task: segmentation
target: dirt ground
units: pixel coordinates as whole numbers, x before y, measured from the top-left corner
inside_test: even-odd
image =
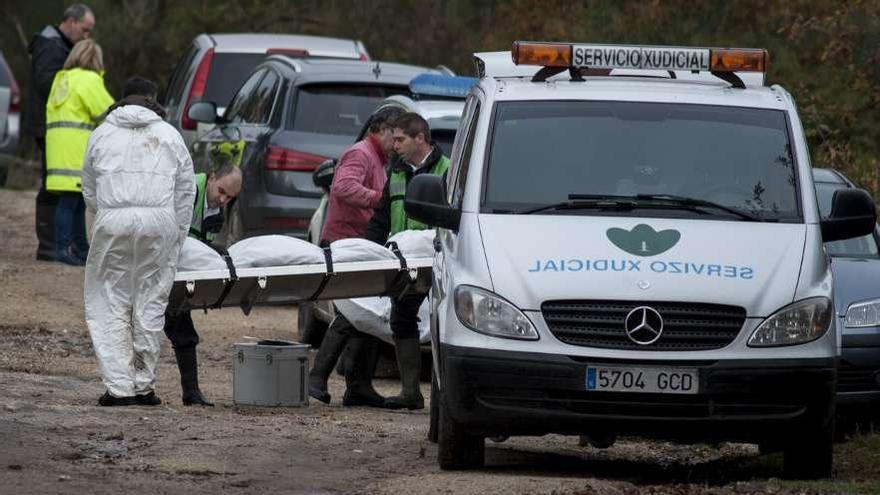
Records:
[[[200,350],[202,390],[218,403],[215,408],[182,407],[178,375],[169,343],[163,342],[157,392],[165,403],[157,407],[100,408],[95,403],[103,391],[84,319],[82,289],[83,269],[33,260],[36,245],[33,230],[35,192],[0,190],[0,436],[0,493],[184,493],[482,493],[628,494],[645,493],[805,493],[804,489],[779,486],[767,479],[779,475],[779,456],[760,457],[752,445],[689,446],[625,439],[606,451],[578,445],[576,437],[517,438],[487,445],[487,468],[466,474],[439,471],[436,446],[427,441],[428,411],[397,412],[341,407],[342,382],[336,375],[331,380],[332,405],[313,402],[308,408],[255,408],[232,404],[232,346],[248,337],[294,339],[297,309],[290,307],[256,308],[249,317],[232,308],[193,315],[203,338]],[[377,386],[382,394],[394,394],[399,383],[380,379]]]

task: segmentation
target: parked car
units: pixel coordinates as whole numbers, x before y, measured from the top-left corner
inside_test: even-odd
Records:
[[[15,157],[19,139],[20,115],[20,90],[15,78],[1,51],[0,52],[0,187],[5,186],[9,165]]]
[[[396,95],[385,98],[374,111],[373,115],[384,108],[396,107],[406,112],[418,113],[427,120],[431,131],[431,138],[443,151],[447,156],[451,156],[451,149],[461,117],[465,98],[469,90],[476,82],[476,78],[446,75],[421,74],[411,80],[409,84],[411,95]],[[335,313],[332,301],[318,301],[313,303],[300,303],[298,311],[298,329],[300,341],[311,344],[315,348],[320,346],[325,331]],[[313,183],[324,191],[321,201],[310,221],[307,238],[312,243],[319,244],[327,205],[329,192],[337,159],[336,157],[321,164],[313,174]],[[359,141],[366,135],[369,124],[368,119],[354,141]]]
[[[193,158],[198,171],[210,171],[226,164],[240,165],[243,173],[242,193],[229,209],[225,237],[228,245],[238,239],[257,235],[282,234],[305,238],[310,218],[319,204],[322,191],[313,184],[311,173],[329,157],[338,156],[355,138],[377,104],[388,96],[409,93],[408,82],[417,74],[432,70],[422,67],[380,62],[321,59],[297,59],[282,55],[273,55],[256,67],[236,94],[222,117],[216,118],[217,102],[203,101],[193,104],[189,111],[189,118],[218,126],[193,143]]]
[[[880,283],[880,229],[871,234],[851,239],[826,243],[826,249],[831,259],[831,266],[834,278],[834,299],[838,325],[841,330],[842,355],[838,372],[837,399],[841,409],[853,409],[857,406],[880,406]],[[823,217],[830,216],[833,194],[839,190],[857,187],[841,172],[831,169],[813,168],[813,174],[820,211]]]
[[[362,41],[314,36],[246,33],[241,34],[202,34],[196,37],[174,69],[163,101],[167,110],[167,120],[180,131],[188,146],[201,134],[207,131],[208,127],[198,128],[197,122],[187,117],[187,109],[192,103],[202,100],[213,101],[217,106],[218,116],[222,115],[228,103],[256,65],[272,54],[285,54],[296,57],[313,57],[370,60]]]

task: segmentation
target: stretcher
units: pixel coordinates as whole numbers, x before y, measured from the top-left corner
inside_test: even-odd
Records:
[[[314,264],[235,269],[227,255],[227,268],[218,270],[177,272],[169,300],[169,311],[176,312],[237,306],[247,315],[255,305],[293,303],[307,301],[375,296],[398,296],[405,293],[427,293],[431,285],[431,272],[432,258],[406,258],[396,252],[398,260],[360,261],[334,263],[328,254],[325,263]]]

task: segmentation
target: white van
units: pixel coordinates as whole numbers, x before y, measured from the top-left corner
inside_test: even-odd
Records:
[[[441,469],[462,469],[483,465],[484,438],[555,433],[587,436],[609,445],[619,433],[684,441],[742,441],[783,449],[786,476],[823,477],[831,475],[835,380],[840,338],[833,319],[832,276],[823,242],[869,234],[875,225],[875,203],[864,190],[849,189],[836,192],[831,217],[820,220],[806,141],[794,100],[781,86],[763,84],[768,57],[765,50],[556,44],[517,42],[510,53],[476,54],[480,82],[469,93],[446,178],[418,175],[407,188],[406,209],[411,216],[438,227],[431,299],[434,367],[432,419]]]

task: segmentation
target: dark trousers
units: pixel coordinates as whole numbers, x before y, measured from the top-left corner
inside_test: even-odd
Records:
[[[418,312],[421,305],[427,297],[427,294],[407,294],[398,299],[392,299],[392,304],[390,316],[390,326],[395,339],[419,338],[419,321]]]
[[[64,259],[74,254],[77,258],[86,259],[89,247],[86,237],[85,214],[86,207],[82,194],[74,192],[65,192],[57,195],[58,199],[55,209],[55,229],[56,259]]]
[[[195,348],[198,344],[200,340],[194,325],[191,315],[189,311],[174,314],[166,312],[165,317],[164,332],[175,350],[190,348]]]
[[[55,210],[58,200],[58,196],[47,192],[45,187],[47,174],[45,137],[37,137],[36,141],[40,156],[42,172],[40,189],[36,197],[35,218],[35,229],[38,242],[37,259],[44,260],[54,260],[56,256],[55,239]]]

